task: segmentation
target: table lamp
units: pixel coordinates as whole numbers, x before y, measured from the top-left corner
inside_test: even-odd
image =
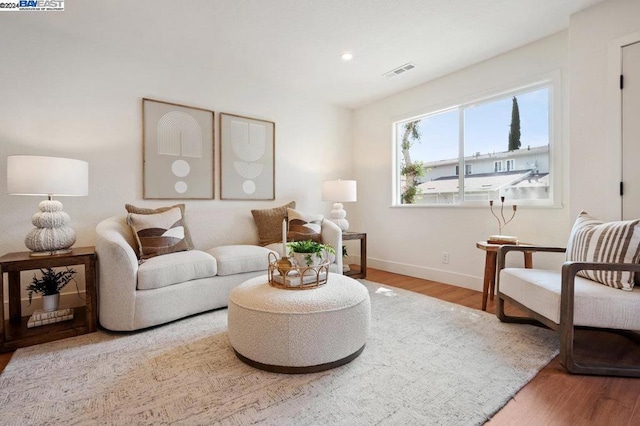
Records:
[[[330,216],[332,221],[338,225],[342,231],[347,231],[349,227],[349,223],[346,218],[346,211],[344,210],[342,202],[353,202],[357,201],[357,184],[355,180],[331,180],[331,181],[323,181],[322,196],[323,201],[333,201],[334,203]]]
[[[88,163],[80,160],[54,157],[23,155],[7,156],[7,192],[12,195],[32,195],[47,196],[48,198],[39,204],[39,211],[33,215],[32,222],[35,227],[25,236],[25,245],[32,251],[31,256],[63,254],[71,251],[70,247],[75,243],[75,232],[69,227],[70,219],[68,214],[62,211],[62,203],[53,199],[53,196],[88,196]]]

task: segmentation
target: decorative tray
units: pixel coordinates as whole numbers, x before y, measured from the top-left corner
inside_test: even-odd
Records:
[[[298,266],[292,258],[285,257],[279,258],[274,254],[269,253],[268,280],[270,285],[277,288],[291,290],[298,290],[313,289],[326,284],[329,270],[329,262],[327,261],[311,266]]]

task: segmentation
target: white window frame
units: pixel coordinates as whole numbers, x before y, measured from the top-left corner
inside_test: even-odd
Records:
[[[460,201],[460,195],[464,194],[464,175],[458,174],[460,192],[454,196],[456,203],[452,204],[402,204],[400,200],[401,190],[401,178],[399,173],[401,166],[401,154],[396,136],[396,126],[403,123],[414,121],[428,115],[433,115],[456,109],[464,108],[523,93],[546,87],[549,89],[549,168],[550,177],[549,188],[549,198],[542,200],[518,200],[518,206],[541,207],[557,208],[562,207],[561,174],[561,150],[560,143],[562,135],[562,108],[563,88],[561,82],[561,70],[554,70],[531,80],[523,80],[519,83],[504,85],[500,88],[492,90],[455,102],[450,102],[415,112],[410,116],[398,117],[391,122],[394,162],[392,169],[393,176],[392,207],[411,208],[436,208],[479,207],[484,206],[483,202],[464,200]],[[460,114],[460,120],[459,127],[461,133],[464,128],[464,114]],[[464,138],[460,133],[460,152],[463,152]],[[460,154],[460,164],[463,163],[464,154]]]
[[[515,169],[515,159],[509,159],[505,160],[505,169],[504,171],[508,172],[516,170]]]
[[[494,173],[499,173],[503,171],[502,162],[503,161],[497,160],[499,161],[494,161],[494,165],[493,170],[494,168]]]
[[[468,163],[465,163],[465,176],[470,175],[473,173],[472,168],[472,164]]]

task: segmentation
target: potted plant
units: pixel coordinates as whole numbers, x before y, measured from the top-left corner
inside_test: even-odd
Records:
[[[293,258],[298,266],[316,266],[321,263],[326,259],[330,259],[331,255],[335,256],[335,251],[333,247],[329,245],[320,243],[310,240],[304,241],[296,241],[287,243],[287,246]]]
[[[57,310],[59,303],[60,293],[58,292],[72,280],[76,273],[74,269],[67,268],[63,271],[57,272],[51,268],[46,269],[40,269],[41,275],[39,279],[35,273],[30,285],[25,288],[28,290],[29,305],[31,304],[33,295],[35,293],[42,295],[43,301],[43,309],[48,312]]]

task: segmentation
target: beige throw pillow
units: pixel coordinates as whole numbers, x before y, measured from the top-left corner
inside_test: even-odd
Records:
[[[139,258],[144,260],[152,257],[175,252],[188,250],[183,225],[183,219],[181,211],[177,206],[161,213],[151,214],[140,214],[130,213],[127,217],[127,223],[131,226],[139,247]]]
[[[190,231],[185,221],[185,204],[177,204],[172,206],[162,207],[154,209],[150,208],[138,207],[130,204],[126,204],[125,207],[128,213],[142,214],[143,215],[161,213],[166,211],[172,208],[178,207],[180,210],[182,215],[185,238],[188,250],[192,250],[194,247],[191,236]]]
[[[295,208],[295,200],[285,205],[278,207],[269,209],[251,210],[255,222],[257,226],[260,245],[265,246],[273,243],[282,241],[282,224],[286,216],[288,208]]]
[[[620,221],[606,223],[591,216],[583,210],[579,215],[572,229],[567,246],[566,259],[570,261],[620,263],[637,263],[640,259],[640,220]],[[579,276],[616,288],[631,291],[634,285],[634,273],[626,271],[598,271],[585,270],[578,272]]]
[[[293,209],[287,209],[288,223],[287,241],[304,241],[311,240],[317,242],[322,242],[322,238],[321,231],[324,218],[322,214],[314,214],[306,213]]]

